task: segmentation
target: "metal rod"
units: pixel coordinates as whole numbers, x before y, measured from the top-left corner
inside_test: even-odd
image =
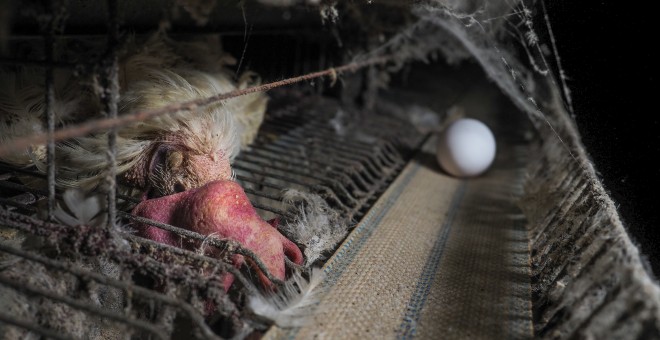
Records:
[[[262,192],[248,188],[243,188],[244,192],[247,194],[249,194],[265,198],[279,202],[283,199],[281,196],[277,196],[270,194]]]
[[[306,156],[305,162],[309,162],[318,164],[322,166],[329,167],[335,169],[348,169],[349,173],[358,175],[358,183],[361,183],[361,187],[366,190],[368,187],[376,182],[365,169],[363,165],[360,162],[352,160],[347,160],[343,162],[328,161],[328,157],[317,157],[314,154],[310,155],[303,155]],[[291,148],[273,144],[263,144],[259,143],[250,146],[251,149],[257,152],[263,150],[275,154],[288,156],[292,158],[298,158],[302,156],[298,148]]]
[[[107,0],[108,12],[108,29],[107,52],[103,73],[104,88],[103,101],[106,114],[109,119],[117,119],[119,95],[119,67],[117,49],[119,45],[119,25],[117,4],[117,0]],[[116,183],[117,169],[116,159],[117,149],[117,127],[110,127],[108,134],[108,151],[107,155],[108,163],[108,171],[106,179],[107,191],[108,227],[114,227],[117,219],[116,196],[117,187]]]
[[[258,209],[270,212],[283,217],[290,218],[293,216],[291,214],[286,212],[279,209],[257,203],[252,203],[252,204],[255,209]]]
[[[380,154],[381,148],[376,148],[372,145],[367,148],[362,147],[356,142],[349,139],[343,139],[341,144],[333,143],[329,142],[333,139],[337,137],[333,130],[328,133],[324,133],[319,129],[313,128],[315,129],[305,129],[304,131],[300,130],[291,133],[286,137],[296,138],[308,141],[314,141],[314,145],[321,145],[341,151],[346,154],[354,154],[367,157],[379,159],[378,155]],[[387,164],[390,162],[384,161],[382,165],[385,166],[390,166],[393,164]],[[315,131],[312,134],[311,130]]]
[[[70,336],[65,336],[58,333],[52,330],[41,327],[35,324],[34,320],[25,321],[27,320],[18,319],[11,315],[6,314],[0,309],[0,321],[9,324],[25,329],[38,334],[45,337],[55,339],[68,340],[73,338]]]
[[[113,127],[117,128],[166,114],[184,111],[194,111],[200,108],[225,100],[253,93],[264,92],[275,88],[289,85],[304,81],[321,77],[330,77],[334,79],[337,75],[348,72],[354,72],[369,65],[383,64],[390,60],[391,56],[373,58],[359,62],[352,62],[341,66],[264,84],[236,90],[230,92],[180,103],[173,103],[159,108],[133,112],[113,118],[107,118],[92,120],[80,124],[56,130],[51,139],[58,141],[82,136],[100,131],[105,131]],[[18,138],[0,145],[0,157],[13,150],[26,148],[31,145],[47,143],[48,137],[38,134]]]
[[[83,228],[83,226],[69,227],[63,225],[47,222],[25,215],[11,212],[1,207],[0,208],[0,225],[2,225],[17,229],[39,236],[45,236],[50,237],[50,241],[55,242],[65,242],[61,240],[69,240],[66,242],[76,242],[74,247],[70,247],[64,250],[74,252],[84,252],[87,250],[91,250],[96,256],[99,250],[99,242],[91,244],[80,243],[86,241],[91,242],[91,234],[96,234],[94,239],[100,242],[103,237],[108,238],[107,229],[102,231],[97,228]],[[124,250],[111,246],[106,246],[109,258],[116,258],[118,262],[127,263],[128,260],[137,262],[131,263],[138,268],[143,269],[148,267],[146,259],[136,259],[135,254],[131,254]],[[229,264],[224,264],[223,270],[236,274],[239,272]],[[150,241],[168,251],[179,249]],[[83,238],[81,242],[74,241],[75,237]],[[152,262],[149,266],[160,266]],[[88,249],[84,247],[90,247],[94,249]],[[217,244],[220,242],[209,242]],[[151,248],[158,248],[152,245]],[[148,244],[148,240],[144,239]]]
[[[61,296],[44,289],[38,288],[24,282],[15,282],[0,276],[0,284],[10,287],[16,290],[25,292],[28,297],[40,296],[48,299],[66,304],[77,309],[91,313],[136,327],[150,332],[163,339],[169,338],[158,328],[145,322],[132,318],[128,318],[120,314],[94,306],[66,296]]]
[[[46,64],[45,75],[45,98],[44,107],[46,119],[47,131],[47,143],[46,147],[47,155],[47,189],[48,193],[47,212],[47,219],[52,222],[54,220],[55,198],[55,141],[54,137],[55,129],[55,115],[54,108],[55,104],[54,69],[52,65],[54,58],[54,49],[55,39],[54,39],[57,21],[55,17],[55,6],[57,6],[57,1],[53,2],[49,2],[50,6],[49,20],[44,37],[44,47]]]
[[[223,240],[216,238],[210,238],[204,235],[189,230],[158,222],[145,218],[122,212],[118,212],[122,217],[126,217],[132,220],[158,227],[164,230],[172,232],[178,235],[187,237],[199,241],[206,242],[220,250],[227,249],[231,249],[233,253],[250,257],[269,280],[276,284],[281,285],[282,281],[272,276],[272,275],[265,265],[257,255],[237,242],[232,240]]]
[[[263,181],[260,181],[256,179],[240,175],[236,175],[236,179],[237,179],[241,181],[252,183],[258,185],[271,188],[277,190],[283,191],[288,189],[288,188],[274,184]]]
[[[245,159],[246,162],[251,162],[250,158],[256,158],[263,159],[267,161],[288,164],[294,164],[294,169],[305,169],[309,172],[305,172],[289,171],[292,173],[299,173],[304,176],[308,176],[325,181],[329,178],[337,176],[340,178],[339,182],[347,187],[353,195],[357,196],[361,195],[360,190],[355,182],[347,173],[346,169],[337,168],[321,167],[317,166],[314,162],[308,162],[299,158],[280,158],[262,153],[250,152],[244,152],[236,158],[239,159]],[[258,161],[254,164],[264,164],[264,162]],[[307,173],[317,173],[321,175],[312,175]]]
[[[267,177],[291,183],[307,188],[311,187],[314,183],[305,183],[296,179],[281,175],[274,174],[259,170],[248,167],[238,164],[234,164],[234,168],[252,173],[257,175],[261,175]]]
[[[122,236],[129,241],[133,242],[141,246],[147,246],[151,249],[160,249],[182,257],[196,261],[196,263],[189,263],[199,268],[206,268],[210,265],[230,273],[236,277],[247,290],[251,293],[257,292],[259,290],[234,267],[222,261],[184,249],[157,242],[149,239],[122,232]]]
[[[357,161],[361,163],[370,174],[372,177],[379,178],[383,176],[381,169],[382,169],[377,163],[373,163],[372,157],[360,157],[342,150],[333,149],[331,145],[326,147],[319,145],[310,148],[311,154],[318,154],[319,157],[325,157],[326,159],[333,156],[333,160],[348,162],[349,161]],[[299,145],[304,142],[291,136],[281,136],[282,137],[273,143],[275,144],[292,146]]]
[[[299,177],[302,177],[323,183],[327,178],[318,175],[302,172],[304,171],[297,171],[295,167],[288,165],[276,165],[275,162],[270,163],[266,161],[261,161],[253,159],[246,159],[245,155],[237,157],[235,165],[240,164],[256,165],[271,170],[279,171],[285,173],[292,174]]]
[[[291,145],[290,147],[302,145],[307,145],[305,149],[314,152],[320,151],[323,158],[327,159],[327,152],[337,155],[341,159],[345,159],[362,162],[373,163],[373,167],[370,168],[376,176],[381,177],[383,174],[378,169],[384,170],[388,168],[394,167],[402,161],[398,156],[388,160],[382,148],[372,148],[368,151],[362,151],[343,146],[342,145],[350,143],[344,139],[336,140],[334,134],[321,138],[321,136],[309,133],[303,133],[296,131],[283,136],[274,143],[280,144],[285,143]]]
[[[0,250],[7,253],[42,264],[50,268],[66,272],[86,280],[93,280],[104,285],[120,289],[127,293],[130,292],[133,297],[156,300],[163,303],[187,311],[188,315],[207,336],[212,336],[213,332],[207,328],[202,316],[191,306],[182,301],[163,295],[142,287],[134,285],[109,277],[96,273],[88,271],[54,260],[1,244],[0,245]],[[117,317],[123,319],[118,321],[125,322],[126,317],[117,314]]]

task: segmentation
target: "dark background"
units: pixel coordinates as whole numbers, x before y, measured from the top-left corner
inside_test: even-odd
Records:
[[[624,225],[649,261],[656,277],[660,276],[660,237],[656,229],[660,227],[659,208],[657,196],[660,191],[660,159],[660,120],[657,105],[660,93],[656,90],[658,53],[653,51],[658,40],[651,23],[652,11],[641,3],[599,0],[545,1],[557,42],[558,48],[566,74],[570,77],[569,86],[571,90],[577,123],[584,143],[606,188],[617,205]]]

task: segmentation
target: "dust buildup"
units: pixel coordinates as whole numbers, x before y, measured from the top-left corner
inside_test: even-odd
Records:
[[[531,7],[530,1],[438,0],[409,5],[391,5],[395,10],[402,9],[412,18],[393,31],[374,29],[371,33],[378,42],[344,55],[354,55],[353,62],[388,55],[394,62],[373,73],[371,88],[385,88],[389,80],[385,73],[398,71],[412,61],[431,62],[443,57],[450,65],[470,60],[479,64],[487,75],[534,124],[539,140],[538,159],[530,165],[526,194],[520,202],[529,224],[535,329],[539,338],[597,337],[627,338],[658,333],[660,302],[658,288],[645,271],[637,249],[630,241],[618,218],[615,207],[602,187],[588,158],[565,108],[570,108],[570,92],[563,82],[565,76],[559,65],[559,56],[542,53],[543,45],[533,11],[538,10],[538,2]],[[286,202],[299,214],[293,220],[281,226],[282,231],[303,247],[307,267],[326,258],[347,233],[348,224],[317,195],[290,190],[285,193]],[[58,278],[56,273],[47,274],[38,264],[28,269],[39,275],[31,279],[35,284],[68,293],[75,283],[71,278],[52,283]],[[26,305],[27,300],[2,291],[0,296],[9,298],[16,315],[34,315],[40,304]],[[207,20],[212,7],[197,1],[179,1],[200,24]],[[22,262],[13,256],[3,256],[0,266],[0,275],[13,275]],[[75,333],[82,320],[74,311],[53,306],[60,313],[70,313],[73,317],[60,325]],[[339,3],[327,24],[351,17]],[[370,2],[365,2],[361,15],[365,18],[380,11],[369,11]],[[560,85],[550,71],[552,62],[557,63]],[[184,281],[193,274],[171,269],[170,274],[180,273]]]
[[[367,50],[355,59],[359,60],[389,55],[400,61],[391,67],[396,70],[413,59],[428,63],[440,54],[450,63],[472,60],[478,63],[487,75],[532,122],[540,144],[534,152],[538,157],[530,166],[525,195],[520,203],[529,222],[532,279],[532,304],[536,336],[540,338],[640,338],[660,332],[660,290],[646,272],[637,248],[632,244],[619,219],[614,205],[599,181],[572,120],[570,95],[551,32],[546,32],[551,41],[543,41],[537,31],[541,26],[550,30],[548,22],[535,23],[544,11],[543,2],[515,1],[448,1],[428,1],[410,8],[418,19],[403,27],[375,49]]]
[[[41,295],[17,291],[11,287],[0,284],[0,305],[3,313],[29,323],[34,323],[62,334],[81,339],[120,339],[127,333],[123,326],[107,322],[85,311]],[[74,276],[13,255],[5,254],[0,259],[0,278],[17,283],[21,286],[27,286],[60,296],[64,296],[81,301],[85,300],[90,305],[109,310],[119,311],[123,308],[124,294],[119,290],[83,281]],[[39,335],[27,330],[0,322],[0,333],[7,339],[40,339]],[[70,259],[71,264],[117,277],[120,269],[116,265],[102,260],[93,265]],[[25,238],[19,237],[10,240],[0,238],[1,245],[27,248],[23,245]]]
[[[570,154],[552,132],[547,131],[535,154],[539,156],[529,166],[525,194],[519,203],[528,220],[528,224],[531,252],[532,303],[534,316],[534,328],[539,338],[645,338],[644,334],[657,334],[660,329],[660,290],[647,273],[638,250],[630,240],[620,221],[613,203],[597,179],[595,171],[583,153]]]

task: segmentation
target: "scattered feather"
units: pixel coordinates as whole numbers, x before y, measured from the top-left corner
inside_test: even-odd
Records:
[[[283,232],[291,237],[294,242],[304,246],[304,253],[307,267],[311,265],[316,261],[324,259],[327,251],[334,250],[335,246],[344,238],[348,231],[349,226],[347,222],[338,212],[334,210],[319,196],[315,194],[301,192],[293,189],[289,189],[283,193],[283,202],[297,210],[296,216],[294,220],[283,225],[280,228]]]
[[[55,218],[60,222],[66,225],[73,226],[83,225],[94,226],[98,226],[105,225],[107,220],[107,215],[104,213],[105,209],[105,199],[99,195],[86,196],[80,189],[67,189],[63,195],[63,200],[67,210],[58,204],[54,212]]]
[[[338,109],[335,115],[329,122],[331,126],[334,130],[337,135],[340,136],[345,136],[346,134],[346,115],[344,111],[340,109]]]
[[[441,123],[441,118],[440,114],[434,111],[428,107],[417,105],[412,105],[407,108],[409,112],[408,119],[416,129],[422,133],[427,133],[439,130]]]
[[[300,272],[295,272],[290,279],[286,281],[282,289],[269,295],[264,295],[260,293],[249,297],[248,306],[255,314],[270,320],[280,327],[287,328],[303,326],[309,322],[319,301],[321,292],[320,285],[323,281],[325,277],[325,273],[319,268],[313,268],[311,272],[309,280],[304,279]]]

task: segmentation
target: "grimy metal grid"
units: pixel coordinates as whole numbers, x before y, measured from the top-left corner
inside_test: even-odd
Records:
[[[121,37],[116,2],[109,0],[108,5],[108,29],[106,51],[100,60],[90,65],[76,65],[54,60],[53,49],[57,33],[62,30],[64,7],[60,2],[49,2],[40,17],[45,50],[45,60],[12,60],[3,62],[39,65],[45,70],[46,88],[45,108],[48,129],[46,173],[0,163],[0,225],[8,236],[25,235],[39,240],[40,247],[24,249],[0,243],[0,259],[11,259],[12,271],[0,267],[0,285],[22,295],[31,304],[54,307],[71,311],[63,317],[86,320],[85,328],[97,327],[99,334],[128,338],[172,338],[179,334],[191,334],[199,338],[240,338],[266,329],[270,323],[253,315],[245,307],[246,295],[259,289],[250,278],[256,275],[247,268],[238,271],[228,260],[234,254],[249,257],[278,288],[284,283],[274,278],[256,255],[236,242],[217,239],[188,230],[134,216],[118,207],[117,201],[138,203],[133,198],[116,194],[116,129],[132,121],[117,117],[117,104],[119,96],[117,51]],[[337,100],[309,94],[302,99],[284,96],[279,100],[291,103],[268,113],[255,142],[239,154],[232,165],[237,179],[262,217],[295,218],[296,211],[282,204],[282,191],[292,188],[320,195],[348,221],[357,222],[391,182],[423,139],[412,126],[391,117],[354,109],[339,122],[337,113],[340,108]],[[53,214],[62,193],[55,185],[56,167],[54,163],[55,140],[63,138],[55,128],[53,71],[55,67],[72,67],[80,71],[98,73],[104,89],[101,103],[106,119],[100,122],[89,122],[88,128],[73,127],[68,130],[79,134],[100,129],[108,130],[108,164],[111,169],[106,192],[98,193],[107,196],[108,226],[64,225],[57,223]],[[125,226],[135,221],[145,223],[176,233],[185,239],[217,248],[223,255],[217,258],[159,243],[133,235]],[[0,310],[0,322],[50,338],[63,339],[79,337],[72,328],[61,327],[67,320],[41,316],[26,318]],[[340,73],[383,62],[376,60],[324,70],[243,92],[263,91],[279,86],[323,76],[335,77]],[[137,120],[218,101],[238,95],[229,93],[191,103],[175,103],[156,112],[131,115]],[[40,270],[54,282],[66,282],[66,289],[48,289],[29,280],[31,270]],[[220,280],[213,280],[221,273],[232,273],[238,282],[226,294]],[[119,295],[119,306],[110,307],[98,302],[99,292]],[[120,274],[109,275],[89,265],[100,261],[109,262]],[[47,185],[41,189],[27,186],[20,180],[25,177],[46,179]],[[210,303],[218,311],[211,318],[203,316]]]
[[[172,317],[165,317],[167,313],[185,313],[200,337],[213,337],[215,333],[200,313],[205,300],[210,299],[223,306],[224,317],[235,322],[230,328],[235,332],[256,325],[242,319],[251,317],[242,308],[240,298],[236,301],[225,294],[219,280],[209,280],[210,273],[230,272],[237,278],[241,290],[254,291],[258,289],[246,276],[251,274],[239,271],[227,262],[141,238],[121,229],[61,225],[30,216],[38,212],[39,203],[48,200],[46,191],[33,189],[11,180],[19,176],[45,176],[37,172],[0,165],[2,191],[17,193],[0,199],[0,225],[42,237],[49,246],[58,248],[57,257],[50,258],[41,253],[0,245],[1,252],[39,263],[49,269],[68,273],[82,286],[89,286],[91,282],[122,290],[131,296],[121,313],[106,310],[88,301],[55,294],[0,275],[0,283],[36,298],[47,298],[113,321],[122,326],[168,338],[173,330]],[[278,194],[287,189],[296,188],[319,194],[347,220],[358,220],[386,187],[402,167],[410,152],[421,139],[411,130],[387,125],[396,122],[372,117],[370,130],[380,128],[379,133],[392,136],[381,136],[372,144],[349,138],[344,140],[333,132],[323,129],[323,115],[304,114],[307,110],[274,112],[263,126],[257,142],[238,156],[234,164],[237,177],[256,208],[265,216],[271,215],[292,218],[295,211],[285,210]],[[116,213],[122,222],[137,221],[150,224],[225,251],[225,261],[232,253],[250,257],[269,278],[279,286],[280,281],[272,277],[256,255],[234,242],[215,239],[187,230],[137,217],[120,210]],[[87,258],[104,258],[118,264],[124,271],[135,273],[128,280],[119,280],[85,269],[69,259],[81,257]],[[143,287],[129,280],[136,273],[172,287],[181,285],[191,291],[169,295]],[[0,312],[1,321],[26,328],[42,335],[56,337],[53,332],[42,328],[33,320],[21,320]],[[133,309],[131,299],[166,306],[160,313],[145,320],[140,308]],[[318,134],[312,131],[311,126],[318,127]],[[131,199],[120,195],[119,199]]]

